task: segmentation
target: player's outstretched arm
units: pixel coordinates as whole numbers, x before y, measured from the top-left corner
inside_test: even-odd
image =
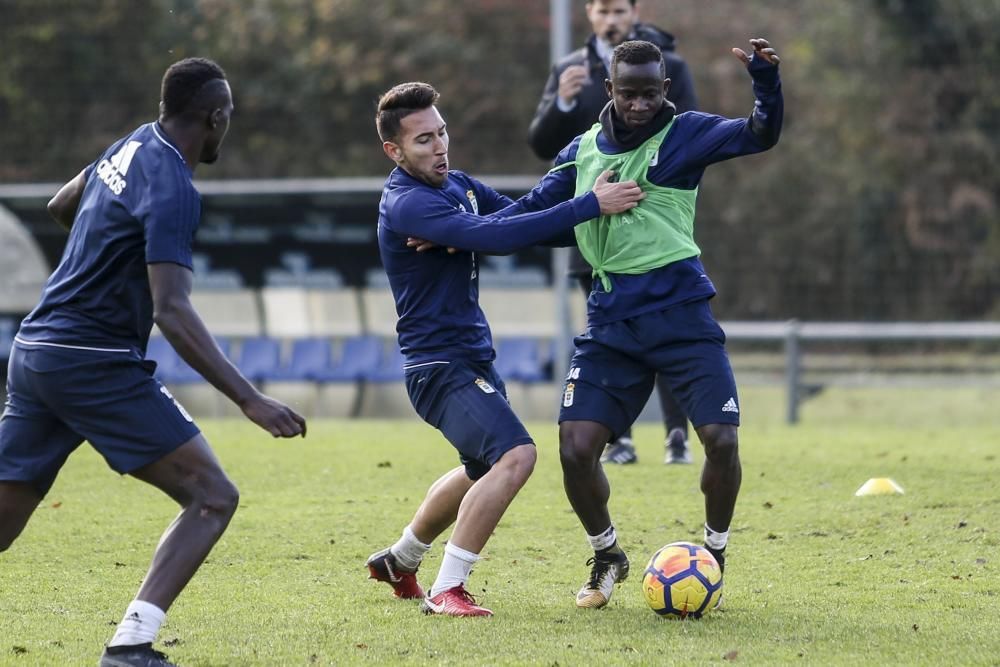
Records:
[[[306,436],[306,420],[287,406],[259,392],[223,354],[190,302],[192,273],[188,268],[172,263],[153,263],[147,267],[154,309],[154,320],[167,340],[188,364],[241,408],[248,418],[275,437]]]
[[[525,221],[535,221],[527,228],[535,237],[525,237],[506,248],[487,248],[477,243],[480,239],[470,238],[471,243],[452,243],[453,238],[443,243],[428,239],[423,236],[410,235],[407,240],[407,245],[419,252],[424,252],[440,246],[448,246],[450,252],[456,252],[455,248],[472,249],[481,252],[504,254],[512,252],[520,248],[544,242],[558,235],[560,231],[569,231],[569,226],[563,230],[549,231],[547,235],[539,236],[539,228],[544,233],[545,229],[538,224],[549,209],[505,217],[503,212],[493,221],[493,225],[504,225],[509,233],[518,234],[517,229]],[[635,207],[646,195],[635,181],[615,182],[615,173],[606,170],[596,178],[593,190],[601,215],[621,213]],[[460,232],[471,238],[469,224],[465,224],[460,227]],[[476,217],[475,222],[486,223],[487,219]],[[513,207],[508,207],[505,211],[520,210]],[[586,219],[577,219],[573,224],[578,224]]]
[[[72,226],[86,183],[86,169],[63,186],[47,204],[47,210],[50,216],[65,229],[69,230]]]

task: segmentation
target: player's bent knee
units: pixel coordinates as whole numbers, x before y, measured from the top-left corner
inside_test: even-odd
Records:
[[[719,464],[730,463],[738,458],[738,432],[736,426],[724,425],[713,425],[704,429],[701,434],[704,444],[706,458],[713,462]]]
[[[571,469],[589,467],[588,463],[592,457],[586,455],[585,450],[574,445],[575,443],[560,441],[560,460],[564,469]]]
[[[204,490],[203,494],[199,501],[202,513],[230,518],[234,515],[239,504],[240,495],[237,487],[227,478],[223,478],[214,482]]]
[[[503,455],[502,459],[509,468],[512,475],[521,485],[529,478],[533,471],[537,458],[537,452],[535,446],[531,444],[524,444],[516,447],[508,451]]]
[[[591,468],[599,456],[603,445],[599,440],[595,440],[595,434],[591,434],[588,430],[570,422],[564,422],[560,427],[560,458],[564,468]]]

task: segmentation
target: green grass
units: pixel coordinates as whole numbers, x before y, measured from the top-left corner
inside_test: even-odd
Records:
[[[491,619],[424,618],[416,604],[392,599],[386,586],[365,580],[366,555],[394,541],[432,481],[456,461],[452,451],[434,430],[418,422],[314,422],[306,441],[273,441],[245,422],[202,422],[203,428],[242,493],[242,505],[230,529],[169,614],[158,644],[182,665],[430,664],[706,664],[733,661],[755,664],[996,664],[1000,653],[1000,492],[1000,411],[996,389],[903,390],[830,390],[805,404],[800,426],[784,425],[781,391],[753,387],[744,392],[741,440],[745,478],[731,540],[725,609],[698,621],[663,621],[645,607],[639,585],[643,563],[658,546],[680,539],[699,540],[702,515],[697,466],[663,467],[660,427],[643,424],[636,433],[640,464],[610,470],[613,513],[623,545],[633,559],[633,574],[602,612],[575,610],[573,594],[586,578],[588,546],[562,491],[554,424],[529,425],[540,446],[536,473],[501,523],[469,586],[497,615]],[[0,665],[92,665],[141,580],[159,534],[175,513],[171,503],[140,483],[113,475],[90,448],[82,448],[71,460],[18,542],[0,557]],[[870,477],[892,477],[907,491],[903,496],[855,498],[854,491]],[[421,580],[430,584],[443,552],[439,540],[424,565]]]

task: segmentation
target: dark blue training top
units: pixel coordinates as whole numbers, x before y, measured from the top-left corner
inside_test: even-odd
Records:
[[[491,335],[487,321],[478,303],[478,272],[475,251],[502,254],[566,235],[574,226],[599,215],[599,205],[593,193],[574,198],[570,197],[550,210],[527,213],[511,205],[511,200],[460,171],[450,171],[442,188],[431,187],[397,167],[390,174],[384,187],[379,209],[378,237],[380,254],[396,304],[399,345],[406,358],[407,367],[457,359],[488,361],[494,358]],[[407,236],[430,240],[441,247],[420,254],[406,246]],[[449,254],[446,247],[461,248],[460,252]]]
[[[200,219],[201,199],[191,180],[192,173],[180,153],[156,122],[143,125],[107,149],[101,157],[86,169],[86,183],[60,264],[48,280],[39,303],[22,323],[17,338],[23,342],[144,352],[152,325],[153,309],[146,264],[169,262],[192,268],[192,241]]]
[[[698,112],[686,112],[678,115],[647,172],[647,178],[652,183],[671,188],[691,190],[698,187],[707,165],[736,157],[765,151],[778,142],[784,110],[778,67],[754,56],[749,67],[756,103],[750,118],[734,119]],[[600,280],[596,280],[588,301],[588,323],[597,325],[621,320],[683,303],[714,296],[716,292],[699,258],[691,256],[643,274],[633,275],[608,273],[613,288],[610,293],[604,291]],[[575,165],[548,173],[532,192],[518,200],[516,205],[520,211],[540,210],[572,197],[575,191],[576,171]],[[577,137],[556,157],[555,166],[575,161],[581,137]],[[603,154],[624,152],[601,132],[597,137],[597,146]]]

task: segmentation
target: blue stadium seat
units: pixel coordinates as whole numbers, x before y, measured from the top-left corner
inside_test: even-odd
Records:
[[[9,356],[10,350],[17,327],[14,318],[0,318],[0,360],[6,362]]]
[[[369,381],[380,383],[401,382],[404,378],[404,358],[395,341],[393,341],[388,350],[385,350],[382,356],[381,361],[377,368],[371,370],[364,378]]]
[[[340,354],[336,362],[318,379],[324,382],[351,382],[360,381],[379,369],[382,363],[383,353],[383,345],[380,338],[373,336],[358,336],[345,339],[342,345]]]
[[[206,382],[205,379],[182,359],[177,355],[177,362],[173,376],[167,381],[174,384],[196,384]],[[216,342],[225,356],[229,357],[230,344],[230,340],[216,338]]]
[[[163,381],[174,372],[180,359],[173,347],[161,336],[154,336],[149,339],[146,350],[145,359],[156,362],[155,377]]]
[[[406,360],[394,340],[391,348],[384,358],[384,362],[381,369],[381,375],[382,381],[402,381],[405,375],[404,366]]]
[[[544,382],[547,378],[546,367],[550,362],[549,355],[543,355],[540,346],[539,340],[534,338],[504,338],[494,342],[497,357],[494,363],[496,369],[504,381],[518,381],[528,383]]]
[[[330,339],[312,337],[293,340],[290,358],[287,367],[277,373],[275,379],[297,381],[320,381],[332,366],[332,353]]]
[[[192,384],[205,382],[203,377],[183,360],[165,338],[161,336],[156,336],[149,339],[146,352],[146,359],[155,361],[157,365],[154,375],[162,382],[166,384]],[[230,343],[227,339],[215,339],[224,355],[228,356]]]
[[[237,366],[243,375],[252,382],[257,383],[277,377],[281,369],[281,345],[279,340],[267,337],[253,337],[243,341],[240,350]]]

